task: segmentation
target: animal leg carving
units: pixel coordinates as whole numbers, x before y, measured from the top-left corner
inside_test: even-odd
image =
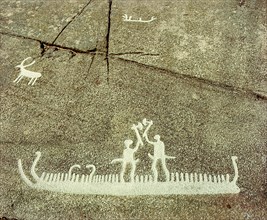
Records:
[[[34,79],[35,78],[31,78],[31,79],[28,84],[29,86],[31,84]]]
[[[35,83],[38,78],[35,78],[35,79],[32,84],[33,86]]]

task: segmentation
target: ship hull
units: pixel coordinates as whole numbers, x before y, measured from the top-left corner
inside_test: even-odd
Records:
[[[80,175],[71,172],[73,168],[79,168],[79,165],[74,165],[70,168],[68,173],[47,173],[43,172],[41,176],[38,176],[35,171],[35,167],[42,153],[36,152],[37,156],[33,163],[30,174],[34,180],[34,183],[27,177],[23,169],[22,161],[18,160],[19,173],[26,184],[31,187],[37,189],[64,193],[75,194],[108,195],[121,196],[154,195],[182,195],[223,194],[230,194],[239,193],[240,190],[236,183],[238,176],[238,172],[236,162],[237,157],[233,156],[232,159],[235,171],[235,175],[232,181],[229,180],[229,174],[223,175],[212,175],[192,173],[171,173],[170,177],[170,181],[161,182],[153,181],[153,177],[150,175],[135,176],[135,180],[132,182],[125,182],[120,180],[118,174],[98,175],[94,175],[95,169],[94,165],[89,165],[86,167],[94,169],[90,175]]]
[[[239,187],[232,183],[231,182],[227,183],[195,183],[197,182],[191,183],[164,182],[140,183],[102,183],[82,183],[64,182],[54,183],[38,182],[34,184],[33,183],[32,187],[38,189],[64,193],[77,194],[107,195],[113,195],[117,196],[126,195],[124,196],[131,195],[176,195],[217,194],[230,194],[239,193],[240,191]]]

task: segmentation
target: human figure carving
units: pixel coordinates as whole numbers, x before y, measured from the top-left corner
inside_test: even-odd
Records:
[[[133,125],[132,128],[135,132],[137,137],[137,142],[135,147],[134,148],[130,148],[130,147],[133,143],[133,141],[129,139],[124,141],[125,148],[123,152],[123,158],[114,159],[111,163],[120,162],[122,162],[122,169],[120,175],[120,180],[123,182],[125,182],[124,177],[127,165],[131,165],[130,181],[133,182],[136,168],[136,165],[139,161],[139,159],[135,159],[134,156],[135,153],[138,149],[141,144],[143,147],[143,143],[139,133],[138,130],[139,129],[141,130],[143,127],[141,123],[138,123],[138,125]]]
[[[165,155],[165,144],[160,139],[160,135],[155,135],[154,138],[157,141],[150,141],[147,134],[149,129],[153,124],[153,121],[149,121],[145,119],[144,118],[143,123],[145,126],[148,125],[145,131],[144,132],[143,136],[149,144],[152,144],[154,148],[154,155],[151,155],[149,152],[148,155],[152,160],[152,170],[154,177],[154,181],[157,182],[158,180],[158,172],[156,167],[159,160],[161,163],[164,173],[166,177],[166,181],[169,181],[170,177],[170,174],[166,166],[166,159],[173,159],[176,157],[173,157]]]

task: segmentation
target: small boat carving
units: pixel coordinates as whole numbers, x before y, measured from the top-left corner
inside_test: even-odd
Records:
[[[136,22],[145,23],[149,23],[157,19],[153,16],[152,15],[151,19],[147,20],[142,20],[142,18],[136,19],[132,19],[132,16],[127,17],[129,16],[126,14],[125,14],[121,17],[123,17],[123,21],[128,22]]]
[[[24,172],[21,159],[18,160],[18,164],[19,172],[23,181],[29,186],[36,189],[47,190],[56,192],[76,194],[87,194],[110,195],[124,196],[125,195],[175,195],[179,194],[183,195],[206,194],[220,194],[239,193],[240,189],[237,185],[238,176],[237,157],[233,156],[231,157],[234,170],[234,177],[230,181],[230,175],[216,175],[196,173],[169,172],[166,165],[166,159],[176,159],[165,154],[165,148],[164,144],[160,139],[159,135],[154,136],[155,141],[151,141],[148,137],[148,131],[154,122],[144,119],[143,122],[132,126],[137,138],[136,144],[135,148],[131,148],[132,140],[125,140],[125,148],[123,153],[123,157],[112,160],[112,164],[118,164],[118,161],[122,166],[121,174],[110,174],[102,175],[96,174],[96,166],[91,164],[85,166],[91,172],[88,174],[75,174],[72,170],[81,168],[79,164],[75,164],[69,168],[68,172],[62,173],[49,173],[43,172],[40,176],[36,173],[35,169],[41,156],[41,152],[36,152],[36,157],[33,162],[30,172],[34,181],[30,180]],[[134,158],[134,155],[140,146],[145,146],[142,137],[149,143],[154,146],[154,155],[148,155],[152,161],[152,175],[135,175],[135,171],[136,165],[139,160]],[[165,181],[158,181],[158,175],[156,165],[160,160],[165,176]],[[131,165],[130,181],[124,181],[125,169],[127,164]],[[145,132],[141,135],[140,132],[146,126]]]

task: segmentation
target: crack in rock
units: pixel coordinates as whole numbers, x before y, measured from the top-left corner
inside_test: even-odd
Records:
[[[98,51],[96,47],[92,49],[88,50],[82,50],[75,48],[64,46],[52,43],[47,42],[37,39],[25,36],[19,35],[12,33],[0,32],[1,36],[2,35],[19,38],[26,40],[30,40],[32,41],[39,42],[41,51],[41,56],[43,56],[49,46],[50,48],[52,47],[60,49],[67,50],[71,52],[73,52],[77,54],[104,54],[104,52]]]
[[[89,2],[85,4],[85,5],[77,14],[73,16],[70,20],[62,29],[58,34],[54,40],[53,40],[52,44],[54,44],[60,36],[69,25],[78,17],[79,17],[90,4],[92,1],[92,0],[89,1]]]
[[[13,218],[1,217],[0,220],[17,220],[19,219]]]
[[[108,20],[108,24],[106,38],[106,56],[105,56],[107,68],[107,83],[109,83],[109,43],[110,37],[111,21],[111,16],[112,4],[112,0],[108,0],[109,5]]]
[[[41,41],[40,42],[40,48],[42,49],[41,54],[41,56],[43,56],[48,48],[55,48],[69,51],[74,54],[95,54],[97,53],[100,54],[104,52],[99,51],[98,52],[96,47],[92,49],[86,50],[87,51],[76,49],[77,48],[72,48],[60,45],[49,43]]]
[[[245,5],[245,0],[240,0],[239,5],[240,7],[244,5]]]
[[[109,0],[109,14],[108,31],[106,37],[107,43],[106,48],[106,52],[98,51],[96,47],[93,49],[85,51],[74,48],[67,47],[60,45],[55,44],[46,42],[33,38],[19,35],[11,33],[0,32],[0,34],[12,37],[21,38],[21,39],[34,41],[40,43],[41,55],[42,57],[47,49],[52,47],[69,51],[74,55],[77,54],[93,54],[93,55],[97,54],[105,56],[107,64],[107,81],[109,84],[109,55],[111,59],[112,58],[121,60],[124,62],[133,63],[136,65],[141,66],[147,68],[152,68],[153,70],[157,70],[164,71],[165,73],[175,77],[176,78],[181,78],[188,79],[192,80],[196,82],[200,82],[214,87],[221,88],[225,90],[232,91],[244,94],[251,96],[257,100],[262,100],[267,101],[267,95],[263,94],[263,92],[254,91],[250,89],[240,88],[242,87],[237,87],[223,83],[214,81],[207,79],[197,77],[175,72],[167,69],[141,63],[131,60],[123,58],[117,56],[121,55],[132,54],[148,55],[159,56],[156,54],[146,54],[143,52],[134,52],[116,53],[118,54],[113,53],[109,54],[109,46],[110,24],[111,8],[112,4],[112,0]]]
[[[159,70],[160,71],[167,75],[175,78],[176,79],[185,79],[189,80],[190,84],[192,84],[191,81],[195,82],[208,85],[214,87],[212,88],[217,88],[241,94],[246,97],[251,97],[257,100],[266,101],[267,101],[267,95],[264,94],[253,90],[226,84],[224,83],[211,80],[210,79],[200,78],[199,77],[185,74],[176,72],[171,70],[160,67],[158,67],[151,65],[140,63],[136,61],[130,60],[124,58],[113,56],[110,57],[112,58],[123,61],[124,62],[131,63],[141,67],[148,68],[155,71],[157,74]]]
[[[146,53],[141,51],[138,51],[134,52],[129,52],[115,53],[110,53],[109,55],[117,56],[126,55],[133,55],[148,56],[158,56],[161,54],[157,53]]]

